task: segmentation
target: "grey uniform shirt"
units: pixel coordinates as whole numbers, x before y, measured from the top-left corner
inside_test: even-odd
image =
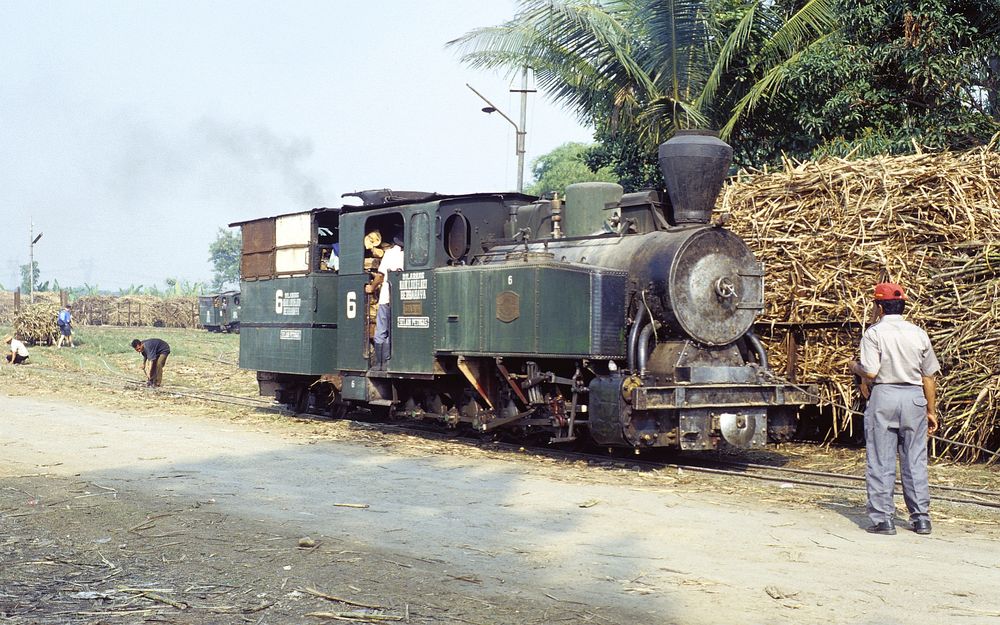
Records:
[[[924,330],[906,320],[900,315],[885,315],[880,321],[867,329],[861,343],[861,356],[860,363],[867,373],[877,373],[874,380],[875,384],[900,384],[921,385],[923,376],[931,376],[939,371],[940,367],[927,334]]]

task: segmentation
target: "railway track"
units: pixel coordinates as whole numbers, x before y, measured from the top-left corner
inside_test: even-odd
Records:
[[[437,433],[440,438],[475,444],[513,452],[528,449],[535,453],[572,462],[583,461],[596,466],[609,466],[653,471],[672,468],[701,473],[757,480],[818,487],[834,490],[865,492],[865,477],[854,475],[708,458],[704,457],[683,461],[661,461],[635,458],[613,457],[597,453],[554,450],[548,447],[536,447],[492,441],[488,442],[477,441],[473,436],[465,437]],[[1000,509],[1000,492],[991,490],[930,484],[932,495],[935,500],[972,505],[981,507]],[[383,430],[424,436],[435,435],[433,430],[406,425],[365,423],[365,425]],[[901,494],[901,484],[897,480],[897,494]]]
[[[531,446],[523,443],[508,443],[491,439],[487,440],[475,432],[462,433],[451,430],[443,431],[440,426],[411,423],[373,422],[356,419],[348,419],[357,426],[389,433],[407,434],[510,452],[526,450],[551,458],[574,462],[583,461],[592,466],[639,469],[653,471],[671,468],[713,475],[816,487],[825,489],[865,492],[864,476],[779,466],[706,457],[703,451],[698,457],[665,461],[634,457],[612,456],[603,453],[560,450],[542,445]],[[297,413],[266,399],[242,396],[172,385],[166,385],[149,391],[217,403],[235,405],[311,420],[330,421],[330,418],[310,413]],[[935,500],[987,508],[1000,509],[1000,491],[967,487],[930,484],[932,496]],[[124,385],[138,389],[145,386],[145,381],[118,374],[105,376],[80,372],[52,369],[35,365],[31,370],[46,374],[72,377],[101,385],[117,386]],[[901,492],[898,480],[897,493]]]

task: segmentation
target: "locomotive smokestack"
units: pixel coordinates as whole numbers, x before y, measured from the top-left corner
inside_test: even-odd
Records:
[[[732,160],[733,149],[713,132],[702,130],[678,130],[672,138],[659,146],[658,159],[672,206],[675,223],[709,223],[710,216]]]

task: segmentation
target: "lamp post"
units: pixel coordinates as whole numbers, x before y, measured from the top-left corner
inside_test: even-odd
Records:
[[[497,112],[514,127],[516,134],[516,153],[518,161],[518,169],[517,190],[520,194],[523,191],[524,162],[526,127],[526,112],[527,94],[535,91],[527,89],[527,66],[522,71],[522,89],[510,91],[521,93],[520,121],[519,125],[474,88],[466,82],[466,86],[484,101],[489,106],[481,108],[483,112],[489,114]]]
[[[30,220],[29,233],[29,241],[30,239],[29,252],[28,279],[29,283],[29,303],[33,303],[34,283],[34,271],[33,250],[34,246],[42,236],[43,233],[39,233],[36,238],[33,232],[33,220]]]

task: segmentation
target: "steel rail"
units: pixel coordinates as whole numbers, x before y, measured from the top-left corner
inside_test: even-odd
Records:
[[[530,447],[499,442],[489,442],[489,446],[509,451],[519,451],[524,448],[543,454],[547,457],[560,458],[570,461],[584,460],[600,464],[612,463],[619,466],[638,466],[649,470],[667,468],[675,468],[704,473],[820,487],[861,492],[865,492],[865,487],[851,484],[837,484],[823,481],[798,479],[752,472],[708,467],[697,463],[661,462],[646,460],[613,458],[587,453],[563,451],[540,447]],[[986,495],[998,498],[998,502],[938,495],[934,496],[936,500],[1000,509],[1000,492],[977,489],[967,489],[959,487],[939,486],[931,484],[930,489],[947,490],[960,493]],[[749,463],[730,463],[737,466],[754,469],[758,471],[770,471],[778,473],[799,473],[852,481],[865,479],[857,476],[830,472],[826,473],[786,467],[774,467]],[[422,435],[435,434],[433,430],[410,427],[406,425],[379,423],[368,423],[360,422],[359,424],[378,429],[407,433],[414,433]],[[464,442],[472,439],[463,439],[451,434],[437,434],[437,437]],[[727,461],[713,461],[721,464]]]
[[[241,405],[269,410],[283,414],[295,414],[294,412],[277,405],[270,400],[228,394],[173,385],[153,387],[149,391],[160,393],[168,393],[211,401]],[[80,379],[85,379],[106,385],[124,384],[134,386],[138,388],[145,387],[147,381],[123,375],[102,376],[78,371],[55,369],[38,365],[32,365],[31,370],[46,374],[64,376],[68,375]]]
[[[746,467],[764,470],[779,470],[787,472],[808,475],[839,478],[858,481],[865,481],[865,477],[861,476],[837,473],[787,467],[775,467],[768,465],[727,461],[719,461],[719,463],[733,466]],[[940,490],[947,491],[956,491],[1000,497],[1000,491],[996,491],[931,484],[930,487]],[[896,484],[901,486],[901,481],[897,479]]]

